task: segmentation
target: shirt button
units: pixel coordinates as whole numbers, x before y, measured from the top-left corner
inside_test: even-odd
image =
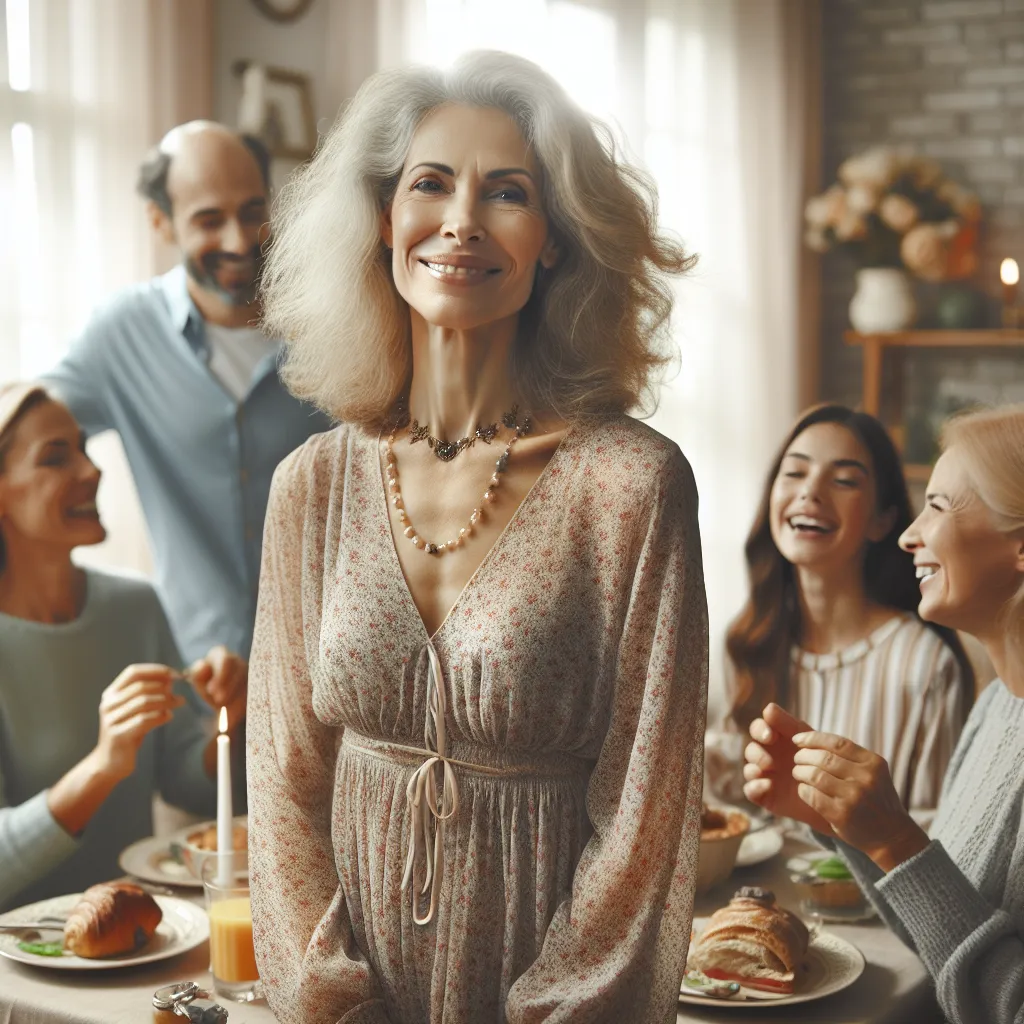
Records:
[[[247,483],[248,479],[248,471],[243,467],[240,471],[239,476],[240,481],[243,485]]]
[[[247,541],[252,541],[255,537],[255,529],[251,526],[247,526],[245,529],[245,537]]]

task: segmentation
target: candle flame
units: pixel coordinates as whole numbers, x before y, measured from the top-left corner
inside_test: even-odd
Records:
[[[1000,268],[1000,277],[1002,284],[1011,286],[1018,284],[1020,275],[1017,261],[1011,258],[1007,258],[1002,261]]]
[[[219,732],[223,734],[228,731],[228,719],[226,707],[221,707],[219,715]]]

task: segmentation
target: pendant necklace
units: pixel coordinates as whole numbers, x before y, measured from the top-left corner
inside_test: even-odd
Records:
[[[475,528],[485,514],[485,508],[496,500],[502,475],[506,472],[513,447],[532,427],[528,416],[519,424],[517,405],[502,417],[503,426],[513,431],[498,459],[479,506],[473,509],[466,524],[453,539],[439,543],[429,542],[419,535],[409,519],[402,496],[394,444],[400,424],[394,426],[386,442],[386,472],[389,497],[403,527],[403,534],[419,549],[430,555],[439,555],[448,552],[453,552],[472,536]],[[430,436],[427,428],[419,426],[414,420],[410,430],[410,444],[426,439],[437,457],[443,461],[450,461],[464,449],[473,445],[478,438],[489,445],[499,431],[495,423],[485,428],[478,427],[473,436],[451,442]]]

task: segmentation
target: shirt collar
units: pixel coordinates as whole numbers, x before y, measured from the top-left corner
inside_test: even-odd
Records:
[[[185,334],[190,322],[196,325],[202,325],[202,317],[189,295],[185,268],[183,264],[179,264],[161,277],[160,281],[166,298],[171,319],[176,329]]]
[[[187,271],[182,263],[158,278],[164,292],[173,326],[183,335],[194,350],[204,356],[208,353],[205,337],[205,321],[190,296],[187,285]],[[276,344],[276,350],[268,355],[265,366],[259,376],[263,376],[271,369],[276,370],[283,351],[282,339],[273,339]]]

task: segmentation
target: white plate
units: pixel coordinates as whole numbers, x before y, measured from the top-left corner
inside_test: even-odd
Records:
[[[123,850],[119,858],[119,865],[125,873],[140,879],[159,884],[202,889],[202,883],[192,875],[186,866],[175,859],[171,852],[170,845],[174,837],[151,837],[138,841]]]
[[[782,831],[778,827],[770,826],[747,834],[742,841],[737,857],[736,867],[745,867],[755,865],[763,862],[778,854],[782,849],[784,842]]]
[[[782,1007],[817,1000],[847,988],[864,972],[865,961],[861,952],[849,942],[826,931],[817,931],[811,935],[807,958],[807,971],[797,978],[794,994],[788,995],[777,994],[741,987],[738,996],[728,999],[718,999],[692,994],[683,989],[679,996],[679,1002],[698,1006],[748,1010]],[[707,924],[707,918],[695,918],[693,924],[694,933],[699,934]]]
[[[127,967],[175,957],[196,947],[209,938],[209,923],[205,911],[191,902],[173,897],[153,896],[164,915],[149,943],[136,953],[101,959],[82,958],[68,953],[60,957],[41,956],[18,949],[19,936],[15,934],[0,934],[0,955],[16,961],[38,967],[63,970],[90,971]],[[0,924],[16,924],[21,921],[36,921],[45,916],[66,917],[80,900],[81,894],[72,894],[28,905],[0,915]],[[43,932],[42,941],[56,941],[58,933]]]

